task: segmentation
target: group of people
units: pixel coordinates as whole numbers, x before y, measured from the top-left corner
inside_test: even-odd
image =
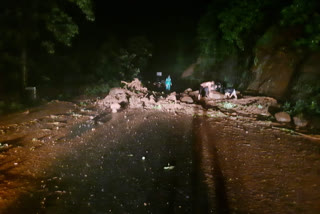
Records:
[[[214,81],[207,81],[209,82],[204,82],[200,84],[198,99],[199,101],[201,97],[208,97],[210,93],[210,92],[215,91],[219,91],[220,93],[224,93],[226,98],[230,98],[235,97],[233,98],[237,99],[237,94],[235,89],[233,88],[224,88],[222,84],[218,82],[216,85]]]
[[[230,98],[234,97],[236,100],[237,98],[236,90],[233,88],[224,88],[222,84],[218,82],[219,83],[215,83],[214,81],[207,81],[209,82],[204,82],[200,84],[198,99],[199,101],[201,97],[208,97],[211,91],[219,91],[220,93],[224,93],[226,98]],[[165,86],[167,91],[169,91],[171,90],[172,82],[170,75],[169,74],[165,81]]]
[[[157,88],[161,88],[163,84],[168,92],[169,91],[171,90],[172,82],[170,75],[164,80],[159,80],[161,79],[157,78],[156,82],[153,83],[153,86],[154,84]]]

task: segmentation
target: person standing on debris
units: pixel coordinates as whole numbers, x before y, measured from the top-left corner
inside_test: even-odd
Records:
[[[165,82],[166,90],[170,91],[170,89],[172,85],[172,83],[170,75],[166,78]]]
[[[199,101],[201,97],[207,97],[209,95],[210,91],[215,90],[216,88],[214,81],[210,81],[208,82],[204,82],[200,84],[199,95],[198,94],[198,99]]]

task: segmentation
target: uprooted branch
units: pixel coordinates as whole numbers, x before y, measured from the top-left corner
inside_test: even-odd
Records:
[[[134,78],[134,80],[133,81],[128,83],[129,82],[122,81],[120,82],[126,85],[126,87],[132,90],[134,90],[142,92],[146,92],[149,90],[145,87],[143,87],[141,82],[138,78]]]

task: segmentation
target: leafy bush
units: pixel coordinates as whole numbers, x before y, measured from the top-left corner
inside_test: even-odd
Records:
[[[100,95],[109,93],[110,89],[115,87],[119,87],[120,86],[120,82],[115,80],[111,80],[107,82],[104,82],[100,81],[99,83],[92,85],[87,86],[84,91],[85,94],[88,95]]]
[[[320,39],[320,16],[317,11],[319,9],[319,5],[317,0],[307,0],[309,1],[301,0],[294,0],[293,3],[286,7],[281,11],[282,19],[280,23],[284,26],[304,26],[303,32],[302,36],[295,41],[295,45],[299,46],[303,46],[307,47],[311,49],[319,49]]]
[[[108,93],[110,91],[110,87],[109,84],[105,83],[104,84],[100,84],[89,86],[85,89],[85,94],[88,95],[99,95],[104,93]]]
[[[257,66],[259,63],[257,57],[253,59],[253,48],[257,46],[265,46],[276,40],[275,36],[284,29],[293,29],[301,33],[293,33],[289,40],[284,42],[291,43],[309,49],[320,49],[320,25],[319,4],[317,0],[299,0],[285,1],[271,0],[267,1],[261,0],[232,0],[228,1],[216,0],[211,3],[205,15],[201,17],[197,31],[197,40],[201,61],[198,66],[196,75],[200,76],[203,78],[222,76],[219,81],[225,80],[225,77],[231,76],[227,69],[223,70],[219,64],[226,61],[233,55],[238,59],[237,64],[237,73],[235,72],[233,76],[237,75],[237,80],[241,80],[234,85],[246,88],[244,82],[251,78],[248,74],[243,76],[240,74],[249,71],[252,64]]]
[[[93,59],[94,63],[92,66],[93,70],[91,77],[91,81],[101,80],[109,82],[110,79],[126,80],[130,80],[130,81],[134,78],[139,76],[141,71],[145,69],[149,61],[152,56],[152,44],[144,37],[135,37],[128,39],[127,44],[120,44],[115,38],[111,38],[103,44],[97,52],[95,58]]]
[[[292,101],[292,103],[288,102],[288,101],[284,103],[283,108],[282,106],[283,110],[291,115],[306,114],[320,114],[320,106],[317,101],[310,99],[312,100],[304,99],[305,100],[300,99],[296,101]]]
[[[286,101],[283,105],[283,107],[282,105],[283,111],[284,111],[291,115],[292,115],[292,106],[290,102],[288,101]]]
[[[246,45],[245,46],[246,41],[249,37],[248,33],[249,34],[255,30],[257,24],[260,23],[263,18],[264,13],[261,13],[262,1],[257,0],[251,2],[247,1],[233,1],[231,7],[226,9],[219,13],[218,18],[220,22],[219,27],[222,33],[222,38],[231,43],[241,50],[244,50]]]
[[[0,101],[0,115],[6,113],[14,112],[23,110],[23,109],[27,107],[23,104],[18,102],[10,101]]]
[[[320,114],[320,80],[319,80],[315,78],[310,79],[310,77],[300,76],[294,84],[293,88],[292,86],[291,107],[287,104],[286,108],[293,114],[298,114],[304,112],[311,114]]]

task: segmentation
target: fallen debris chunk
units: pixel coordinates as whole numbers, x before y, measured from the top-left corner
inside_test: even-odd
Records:
[[[117,111],[121,108],[120,104],[116,103],[114,103],[110,105],[111,110],[112,108],[112,113],[117,113]]]
[[[189,96],[184,96],[180,99],[182,103],[183,102],[188,103],[193,103],[194,102],[192,98]]]
[[[133,81],[129,83],[124,81],[121,81],[121,83],[125,84],[129,89],[138,91],[142,92],[146,92],[149,90],[145,87],[143,87],[141,82],[138,78],[134,78],[134,80]]]

